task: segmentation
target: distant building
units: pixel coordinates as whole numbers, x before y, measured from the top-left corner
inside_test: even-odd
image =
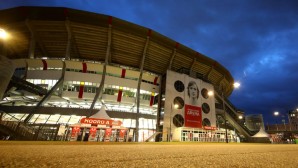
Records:
[[[289,122],[292,130],[298,130],[298,110],[297,109],[289,111]]]

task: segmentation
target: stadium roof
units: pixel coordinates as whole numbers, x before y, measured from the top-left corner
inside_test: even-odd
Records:
[[[35,39],[35,47],[34,58],[40,58],[47,57],[49,58],[89,60],[94,61],[105,62],[107,50],[110,40],[109,64],[125,65],[139,69],[141,64],[143,55],[145,55],[144,70],[161,75],[165,74],[170,64],[170,70],[177,71],[183,69],[190,69],[209,81],[218,89],[222,87],[226,96],[232,94],[234,80],[229,71],[217,62],[210,58],[152,30],[120,19],[105,15],[66,8],[58,7],[18,7],[0,11],[0,27],[4,29],[11,34],[11,39],[5,42],[7,57],[11,59],[29,58],[30,42]],[[71,46],[67,55],[67,45]],[[109,39],[109,33],[111,34]]]

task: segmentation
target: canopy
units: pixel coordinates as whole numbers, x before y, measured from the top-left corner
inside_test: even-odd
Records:
[[[105,109],[104,105],[102,105],[100,110],[93,115],[88,118],[95,118],[106,119],[111,120],[110,116],[107,114]]]
[[[258,133],[257,133],[253,136],[251,137],[269,137],[268,133],[264,131],[266,130],[263,129],[263,127],[261,127]]]

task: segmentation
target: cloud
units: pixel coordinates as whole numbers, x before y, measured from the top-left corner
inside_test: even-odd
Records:
[[[229,70],[235,79],[241,81],[241,88],[234,91],[231,97],[232,102],[238,107],[244,110],[247,114],[256,113],[263,113],[266,122],[272,120],[271,114],[275,109],[284,110],[298,107],[298,89],[297,84],[298,80],[297,76],[298,68],[298,21],[297,23],[298,14],[297,9],[298,5],[298,1],[292,0],[283,1],[277,0],[255,0],[243,1],[227,0],[223,1],[213,0],[174,0],[151,1],[139,0],[135,1],[119,0],[113,2],[109,0],[94,1],[90,0],[64,1],[57,0],[47,1],[35,1],[31,0],[23,1],[10,0],[0,4],[1,9],[23,5],[56,6],[63,6],[98,13],[109,15],[146,27],[150,28],[217,61]]]

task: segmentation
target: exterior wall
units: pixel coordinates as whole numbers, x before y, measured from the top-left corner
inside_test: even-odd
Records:
[[[93,101],[96,91],[101,82],[103,70],[103,64],[98,63],[71,61],[67,60],[65,61],[61,60],[37,59],[24,59],[20,60],[13,60],[16,68],[24,68],[24,73],[28,81],[41,86],[47,85],[46,84],[49,79],[52,87],[60,78],[64,72],[64,77],[62,97],[70,99],[80,102],[84,100],[91,102]],[[113,94],[103,93],[103,100],[118,104],[121,103],[133,105],[135,102],[137,85],[140,72],[130,69],[126,69],[109,65],[107,67],[104,90],[109,89],[113,86],[114,92]],[[160,81],[159,77],[145,72],[144,78],[141,83],[142,94],[147,94],[147,99],[141,99],[140,103],[142,108],[155,109],[158,107],[153,107],[150,100],[159,93],[159,85]],[[124,94],[122,96],[122,90],[124,93],[128,89],[132,90],[134,94],[129,96]],[[88,87],[88,89],[82,90],[81,97],[79,97],[80,87],[83,85],[82,89]],[[71,89],[70,86],[74,86],[78,89]],[[118,100],[120,96],[122,100]],[[90,88],[93,90],[89,92]],[[50,88],[44,87],[50,90]]]
[[[163,141],[166,141],[169,137],[171,131],[173,141],[181,141],[181,133],[184,129],[188,129],[203,130],[205,126],[212,127],[216,127],[215,99],[214,96],[209,96],[207,99],[202,96],[202,89],[206,89],[208,91],[213,91],[214,89],[212,85],[201,80],[192,78],[187,75],[174,72],[168,70],[167,73],[166,81],[165,104],[163,130]],[[191,101],[191,99],[188,93],[188,83],[195,82],[197,86],[199,91],[199,95],[195,101]],[[181,116],[183,118],[181,127],[176,126],[174,122],[177,115]],[[209,113],[202,112],[202,104],[204,103],[208,104],[210,109]],[[183,86],[180,91],[176,89],[178,80]],[[175,104],[179,105],[178,109],[174,108]],[[176,101],[179,96],[182,102]],[[209,120],[209,124],[206,125],[205,120]]]
[[[14,69],[13,64],[9,59],[5,57],[0,55],[0,81],[1,79],[0,86],[0,100],[2,100],[3,96],[10,81],[11,76],[12,77]]]

